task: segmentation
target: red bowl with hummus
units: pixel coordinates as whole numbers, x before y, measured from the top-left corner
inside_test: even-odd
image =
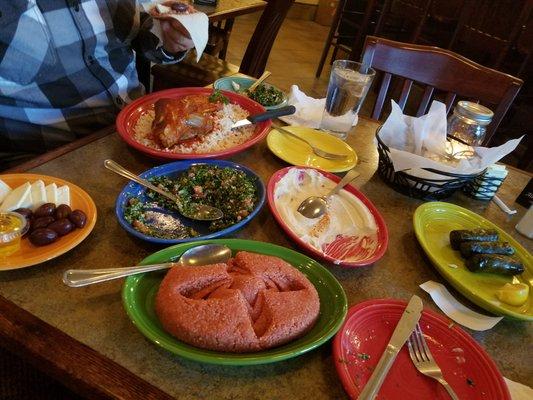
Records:
[[[306,218],[297,211],[298,205],[309,196],[322,196],[331,190],[342,178],[324,171],[307,167],[287,167],[276,172],[270,179],[267,189],[267,196],[269,207],[277,222],[298,245],[312,255],[325,261],[348,268],[365,266],[373,263],[380,259],[386,251],[388,243],[388,232],[384,219],[374,205],[355,187],[348,185],[328,201],[328,212],[322,217],[315,219]]]

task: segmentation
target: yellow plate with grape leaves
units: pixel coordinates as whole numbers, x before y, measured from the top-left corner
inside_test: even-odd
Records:
[[[352,169],[357,163],[358,158],[356,153],[347,143],[336,137],[323,131],[301,126],[285,126],[284,128],[298,136],[303,138],[309,142],[314,146],[328,152],[347,156],[341,160],[330,160],[318,156],[312,151],[311,147],[304,142],[285,133],[272,129],[267,137],[267,144],[270,150],[278,157],[290,164],[298,166],[305,166],[312,167],[331,172],[343,172]]]
[[[418,207],[413,216],[414,230],[419,243],[438,271],[453,287],[474,303],[488,311],[495,314],[522,320],[533,321],[533,256],[505,231],[481,216],[457,205],[443,202],[429,202]],[[515,248],[516,253],[513,257],[519,259],[524,266],[525,270],[521,275],[509,276],[478,272],[472,272],[467,269],[464,261],[459,252],[452,249],[449,240],[449,233],[453,230],[478,228],[498,230],[500,241],[505,241]],[[525,303],[519,306],[514,306],[501,302],[496,295],[498,290],[501,290],[506,283],[522,283],[529,286],[529,295]]]

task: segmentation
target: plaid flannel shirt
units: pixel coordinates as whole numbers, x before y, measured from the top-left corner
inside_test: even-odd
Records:
[[[135,67],[135,53],[141,53],[151,62],[164,63],[169,61],[161,51],[161,41],[154,31],[152,20],[148,14],[140,11],[139,2],[134,0],[0,0],[0,170],[15,159],[28,157],[54,148],[113,123],[117,113],[124,104],[143,94],[144,90],[138,79]]]

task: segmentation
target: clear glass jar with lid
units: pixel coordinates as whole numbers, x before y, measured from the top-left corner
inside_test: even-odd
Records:
[[[466,101],[459,101],[454,109],[453,114],[448,118],[447,131],[448,135],[466,144],[476,146],[481,145],[486,133],[486,127],[492,120],[494,113],[488,108],[477,103]]]

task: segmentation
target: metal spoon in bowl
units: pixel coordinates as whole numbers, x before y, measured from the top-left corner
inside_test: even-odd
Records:
[[[187,250],[182,254],[176,262],[131,267],[127,268],[95,269],[73,270],[67,270],[63,275],[63,282],[70,287],[80,287],[124,277],[141,273],[167,269],[177,266],[198,266],[226,262],[231,256],[231,251],[226,245],[212,244],[207,244],[194,247]]]
[[[166,197],[178,205],[177,210],[186,217],[191,219],[205,221],[217,220],[223,217],[223,213],[220,209],[210,206],[193,203],[189,203],[189,210],[184,210],[181,206],[181,200],[176,196],[152,184],[148,181],[136,175],[118,164],[112,160],[108,159],[104,161],[104,166],[108,169],[143,186],[148,188]]]
[[[327,211],[327,204],[328,198],[336,194],[345,186],[358,176],[361,174],[354,169],[353,169],[348,172],[336,186],[326,195],[322,197],[314,196],[309,197],[302,202],[299,206],[297,210],[299,212],[305,217],[312,219],[320,217]]]

